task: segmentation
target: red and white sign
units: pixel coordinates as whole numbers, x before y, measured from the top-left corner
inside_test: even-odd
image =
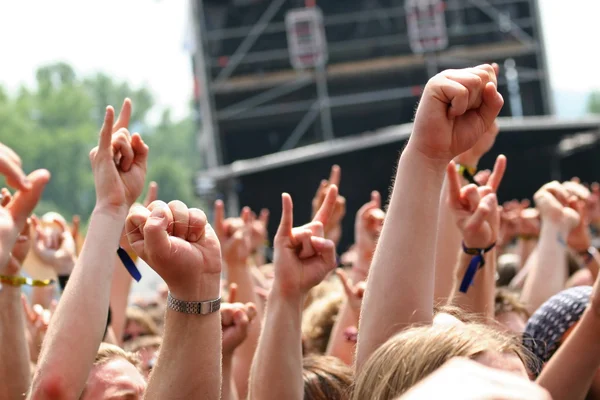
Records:
[[[421,53],[438,51],[445,49],[448,45],[448,38],[444,10],[445,12],[445,4],[443,0],[405,0],[405,7],[410,47],[414,53]]]
[[[328,56],[323,20],[323,15],[321,11],[317,6],[308,8],[291,10],[286,15],[286,24],[289,54],[291,63],[294,68],[299,69],[313,68],[319,66],[326,65]]]

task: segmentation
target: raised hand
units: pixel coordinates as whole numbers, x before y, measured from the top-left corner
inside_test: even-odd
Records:
[[[590,191],[580,183],[578,179],[574,178],[575,179],[563,183],[563,185],[569,194],[568,206],[576,211],[580,216],[578,224],[571,231],[567,239],[568,246],[578,252],[585,252],[591,246],[592,236],[590,228],[589,208],[587,206],[589,198],[591,195]]]
[[[0,175],[3,175],[6,179],[8,186],[21,190],[29,190],[32,188],[32,184],[25,175],[22,169],[22,163],[20,157],[10,148],[0,142]]]
[[[346,212],[346,199],[338,194],[332,214],[324,227],[325,233],[325,237],[332,240],[337,244],[341,238],[342,229],[341,226],[341,222]],[[341,177],[341,168],[337,165],[333,165],[330,172],[329,180],[322,180],[312,202],[313,217],[321,207],[332,184],[339,188]]]
[[[70,275],[75,265],[76,261],[77,247],[71,231],[70,231],[65,222],[59,219],[54,220],[60,227],[60,233],[58,237],[58,241],[55,246],[49,246],[49,240],[48,239],[49,231],[43,229],[37,217],[32,219],[34,229],[33,246],[33,250],[40,260],[50,266],[56,271],[57,275]]]
[[[413,134],[410,139],[411,144],[421,153],[429,159],[447,162],[462,153],[472,148],[493,125],[495,120],[503,105],[503,99],[497,89],[496,67],[487,64],[472,68],[443,71],[430,80],[426,86],[416,114]]]
[[[546,184],[535,193],[534,200],[537,208],[540,213],[542,220],[557,224],[565,230],[570,231],[578,225],[580,218],[578,212],[568,206],[571,195],[567,189],[557,181],[554,181]]]
[[[371,192],[371,200],[360,208],[356,215],[355,224],[355,241],[357,249],[361,256],[372,257],[374,251],[376,246],[379,235],[383,226],[385,214],[381,208],[381,195],[376,191]]]
[[[267,230],[270,213],[268,209],[262,209],[258,218],[253,211],[251,214],[251,218],[250,220],[251,224],[250,228],[251,240],[251,252],[254,253],[259,249],[267,242],[268,238],[268,232]]]
[[[322,281],[330,271],[336,267],[335,245],[333,241],[323,237],[323,228],[333,212],[337,196],[337,189],[336,185],[331,185],[323,203],[310,223],[298,228],[293,228],[293,204],[290,195],[285,192],[282,196],[282,215],[279,227],[275,237],[274,252],[275,279],[273,287],[278,289],[281,293],[291,296],[303,296],[313,287]]]
[[[252,251],[252,238],[251,231],[252,227],[251,220],[251,211],[248,207],[244,207],[239,218],[231,218],[225,219],[224,203],[220,200],[215,201],[215,231],[220,241],[223,259],[228,266],[235,266],[246,265],[246,262]]]
[[[366,290],[366,281],[362,281],[355,283],[350,279],[344,270],[340,269],[336,269],[336,274],[340,279],[342,283],[345,293],[348,299],[348,303],[353,312],[358,316],[359,315],[365,290]]]
[[[20,190],[0,207],[0,275],[15,275],[21,267],[16,268],[13,262],[9,263],[10,252],[16,244],[21,232],[23,232],[29,217],[41,197],[44,188],[50,178],[49,172],[45,170],[38,170],[31,173],[27,178],[32,188],[26,191]]]
[[[223,343],[222,352],[224,357],[232,356],[235,349],[246,339],[248,332],[248,327],[256,315],[256,307],[251,303],[244,304],[235,302],[235,288],[233,284],[230,288],[230,295],[227,303],[223,303],[220,310],[221,314],[222,338]]]
[[[124,212],[133,204],[140,195],[143,189],[147,167],[148,146],[144,143],[139,133],[130,134],[127,128],[131,113],[131,100],[125,99],[118,121],[113,125],[115,114],[111,106],[107,106],[104,122],[100,132],[99,143],[90,153],[90,158],[94,175],[96,191],[96,206],[102,208]]]
[[[156,200],[147,207],[136,206],[131,209],[126,221],[126,229],[129,242],[137,255],[145,261],[164,279],[175,298],[186,301],[204,301],[218,297],[220,288],[221,254],[219,242],[215,232],[207,221],[206,215],[200,209],[190,208],[180,201],[173,201],[168,204]]]
[[[496,193],[503,177],[506,166],[506,158],[501,154],[497,159],[494,170],[487,181],[488,186],[477,186],[472,184],[461,188],[461,182],[454,161],[448,164],[447,171],[449,190],[448,202],[456,217],[457,224],[462,233],[465,246],[469,248],[486,249],[498,240],[500,225],[500,216]]]

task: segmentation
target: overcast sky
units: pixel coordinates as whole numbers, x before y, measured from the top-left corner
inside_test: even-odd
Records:
[[[34,70],[42,64],[59,60],[68,61],[80,73],[103,71],[136,84],[147,84],[155,94],[159,105],[173,108],[177,117],[185,114],[192,91],[190,59],[183,46],[187,21],[187,0],[49,0],[0,0],[0,83],[12,89],[22,83],[31,84],[34,80]],[[552,84],[555,89],[574,91],[587,91],[591,88],[600,89],[600,54],[597,43],[600,0],[540,0]]]

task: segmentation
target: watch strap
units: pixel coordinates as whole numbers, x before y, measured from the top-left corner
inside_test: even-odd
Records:
[[[168,308],[178,312],[189,314],[207,315],[216,312],[220,310],[221,301],[221,297],[213,300],[197,302],[190,302],[177,299],[172,296],[170,292],[168,294],[167,304]]]

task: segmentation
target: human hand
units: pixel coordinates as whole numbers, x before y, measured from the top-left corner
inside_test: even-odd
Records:
[[[65,222],[59,219],[53,221],[60,226],[60,229],[56,244],[51,241],[49,237],[53,232],[44,229],[40,224],[40,222],[36,217],[32,217],[32,222],[34,230],[33,245],[33,250],[37,257],[46,264],[50,266],[55,270],[57,275],[70,275],[75,266],[77,249],[72,233],[68,228]]]
[[[537,210],[539,211],[543,223],[550,223],[557,224],[563,230],[569,232],[578,225],[580,218],[578,212],[568,206],[570,198],[571,197],[567,189],[557,181],[553,181],[544,185],[535,193],[534,198]]]
[[[228,267],[246,266],[248,258],[252,252],[251,221],[251,210],[247,207],[243,208],[239,218],[231,218],[225,219],[225,215],[224,204],[220,199],[215,202],[214,216],[215,214],[215,231],[220,242],[223,259]]]
[[[341,238],[342,231],[341,222],[346,212],[346,199],[338,194],[332,214],[326,226],[324,226],[325,234],[325,238],[332,240],[337,245]],[[341,177],[341,168],[337,165],[333,165],[330,172],[329,180],[322,180],[312,202],[313,217],[321,207],[325,199],[327,192],[331,185],[334,185],[339,188]]]
[[[222,335],[222,351],[223,357],[232,357],[235,349],[244,342],[247,336],[249,326],[256,315],[256,306],[252,303],[248,303],[244,304],[235,302],[236,298],[237,289],[236,285],[232,284],[229,290],[229,298],[227,303],[222,303],[220,311],[221,315]]]
[[[149,183],[146,195],[142,204],[144,207],[148,207],[150,204],[158,199],[158,184],[153,181]],[[134,252],[129,243],[126,232],[125,227],[124,228],[121,237],[119,245],[122,248],[128,253]]]
[[[589,209],[587,206],[589,197],[592,195],[587,188],[580,184],[578,179],[574,178],[573,180],[563,183],[563,185],[567,190],[570,196],[568,202],[568,206],[576,211],[579,215],[579,223],[572,229],[567,238],[567,242],[568,246],[579,253],[589,250],[588,249],[591,245],[592,239],[592,235],[590,227],[590,219],[588,213]]]
[[[360,281],[355,284],[348,276],[344,270],[340,269],[336,269],[336,274],[340,279],[342,283],[344,290],[348,300],[348,304],[357,317],[361,314],[360,313],[362,302],[366,288],[366,281]]]
[[[282,215],[279,227],[274,241],[274,256],[275,280],[272,288],[285,296],[298,297],[304,296],[310,289],[322,281],[330,271],[336,267],[335,245],[333,241],[325,238],[323,228],[327,223],[335,207],[337,196],[337,189],[336,185],[331,185],[323,203],[310,223],[297,228],[293,228],[293,205],[291,197],[286,192],[282,196]]]
[[[385,216],[384,212],[381,208],[381,195],[376,191],[371,192],[371,201],[363,205],[357,212],[355,222],[355,241],[359,255],[364,258],[371,259],[375,250],[378,238],[382,228]]]
[[[9,274],[16,274],[19,272],[20,268],[28,254],[31,246],[30,233],[30,228],[31,220],[28,218],[23,228],[18,236],[14,246],[13,247],[11,253],[12,258],[9,262],[9,269],[11,270]],[[11,202],[12,196],[9,190],[4,187],[0,192],[2,196],[0,202],[0,207],[5,207]]]
[[[268,232],[267,230],[270,213],[268,209],[262,209],[258,218],[254,212],[251,213],[250,223],[251,253],[258,251],[268,240]]]
[[[131,103],[130,99],[125,99],[118,121],[113,125],[115,115],[114,110],[111,106],[107,106],[104,122],[100,132],[98,145],[90,153],[90,158],[94,175],[96,191],[96,207],[124,214],[140,195],[143,189],[147,167],[148,147],[143,141],[139,133],[130,134],[127,128],[131,114]]]
[[[162,277],[174,297],[184,301],[199,301],[212,300],[218,297],[220,289],[221,253],[218,239],[213,229],[207,221],[206,215],[201,210],[194,208],[188,209],[186,205],[180,201],[173,201],[168,204],[156,200],[147,207],[136,206],[131,209],[126,221],[128,239],[134,252]]]
[[[19,156],[9,147],[1,143],[0,144],[0,175],[4,176],[8,186],[19,190],[26,191],[32,189],[32,185],[26,176],[22,169],[22,162]]]
[[[21,263],[16,259],[21,257],[19,251],[24,252],[23,257],[26,255],[27,240],[24,240],[24,230],[26,226],[28,218],[37,204],[47,183],[50,178],[49,172],[45,170],[38,170],[31,173],[27,178],[31,189],[25,191],[19,190],[12,196],[6,190],[2,192],[3,198],[0,208],[0,275],[5,275],[9,276],[16,275],[20,271]],[[17,251],[16,258],[11,259],[11,254],[8,249],[14,249],[15,245],[21,236],[22,237],[16,249]]]
[[[444,71],[429,80],[425,88],[417,110],[412,134],[408,144],[429,159],[447,164],[450,160],[475,146],[485,133],[490,130],[503,105],[503,98],[497,90],[497,65],[491,66],[486,64],[471,68]]]
[[[500,228],[500,214],[496,194],[498,188],[502,180],[506,167],[506,158],[501,154],[497,159],[492,173],[487,181],[488,186],[478,186],[471,184],[461,188],[461,181],[453,161],[448,164],[447,171],[449,193],[448,198],[449,206],[455,216],[457,224],[462,233],[465,246],[469,248],[485,249],[497,242]]]
[[[588,218],[590,219],[590,223],[594,225],[600,225],[600,184],[597,182],[593,182],[590,188],[591,192],[587,202],[587,210]]]

